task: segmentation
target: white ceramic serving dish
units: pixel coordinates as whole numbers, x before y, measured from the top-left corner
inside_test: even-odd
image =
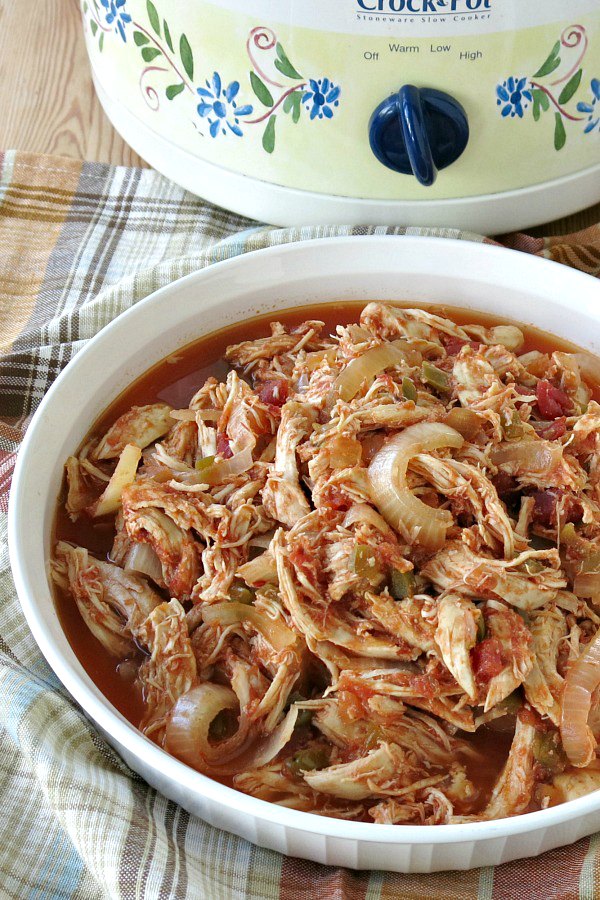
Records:
[[[429,301],[493,312],[542,327],[597,352],[600,347],[600,284],[590,277],[557,264],[493,246],[450,240],[413,237],[374,236],[329,239],[279,246],[223,261],[159,290],[111,323],[75,357],[48,392],[27,432],[16,465],[9,512],[11,562],[22,607],[39,646],[61,681],[127,763],[161,792],[210,823],[265,847],[330,865],[417,872],[485,866],[539,853],[570,843],[600,828],[600,791],[551,809],[493,822],[427,827],[366,824],[326,818],[284,808],[246,796],[199,774],[163,752],[119,715],[89,678],[67,642],[54,608],[47,576],[51,526],[65,458],[77,447],[107,403],[153,364],[203,334],[262,313],[336,299],[366,301],[371,299]]]

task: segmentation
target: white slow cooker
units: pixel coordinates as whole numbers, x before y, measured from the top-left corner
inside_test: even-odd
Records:
[[[600,201],[600,0],[192,0],[83,0],[83,19],[97,92],[110,119],[128,143],[152,165],[178,183],[213,202],[249,216],[278,224],[335,223],[387,223],[446,225],[493,233],[550,220]]]

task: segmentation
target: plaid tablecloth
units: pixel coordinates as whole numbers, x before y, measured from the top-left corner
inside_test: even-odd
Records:
[[[8,494],[16,452],[31,416],[51,382],[77,351],[111,319],[162,285],[213,262],[268,245],[339,234],[390,233],[433,234],[479,241],[485,238],[450,230],[371,228],[335,228],[275,229],[242,219],[199,201],[152,171],[83,163],[65,159],[10,152],[0,155],[0,475],[0,527],[2,531],[0,573],[0,896],[15,898],[200,898],[204,900],[306,900],[389,900],[393,898],[518,898],[591,900],[600,896],[600,835],[533,860],[467,872],[412,876],[339,870],[280,856],[210,827],[158,794],[128,769],[94,730],[43,660],[22,615],[11,578],[6,541]],[[567,237],[533,238],[522,235],[507,236],[502,243],[577,267],[595,275],[600,275],[600,229],[598,225]]]

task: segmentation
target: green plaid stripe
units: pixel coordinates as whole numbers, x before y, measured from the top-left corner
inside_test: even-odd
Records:
[[[44,662],[23,619],[10,574],[6,544],[6,499],[15,455],[26,426],[51,382],[82,346],[113,318],[161,286],[219,260],[271,245],[343,234],[404,233],[437,235],[483,241],[482,237],[450,230],[368,227],[275,229],[254,223],[205,204],[149,170],[108,167],[9,152],[0,158],[0,331],[11,336],[0,364],[0,795],[0,893],[6,897],[75,898],[146,898],[196,897],[208,900],[296,897],[371,898],[422,896],[504,897],[526,895],[497,892],[493,871],[437,876],[408,876],[344,872],[282,857],[207,826],[155,792],[130,771],[93,728]],[[594,897],[599,849],[597,838],[565,851],[574,862],[574,875],[555,897]],[[34,251],[45,264],[32,298],[9,266],[2,267],[1,255],[19,227],[23,228],[22,254]],[[585,238],[586,266],[600,244],[597,233]],[[530,240],[525,249],[547,255],[554,251],[541,239]],[[508,883],[523,885],[523,863]]]

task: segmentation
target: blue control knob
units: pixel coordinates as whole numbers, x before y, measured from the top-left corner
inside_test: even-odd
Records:
[[[407,84],[383,101],[372,114],[369,124],[369,137],[371,149],[378,160],[387,167],[399,173],[414,175],[422,185],[429,186],[436,180],[437,171],[451,165],[463,153],[469,138],[469,129],[467,116],[461,104],[449,94],[430,88],[420,88]]]

